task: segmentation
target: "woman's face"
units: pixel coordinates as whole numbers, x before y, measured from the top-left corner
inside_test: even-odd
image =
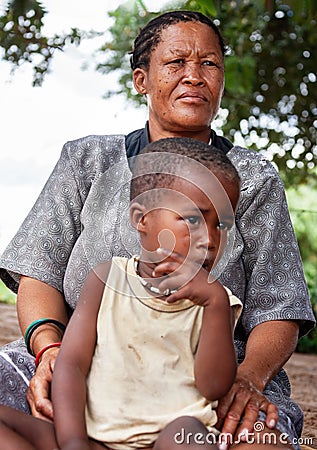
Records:
[[[148,70],[138,68],[134,72],[134,82],[139,93],[147,95],[149,110],[149,120],[151,140],[186,132],[191,133],[201,132],[208,129],[218,110],[223,92],[224,84],[224,61],[217,35],[208,25],[197,22],[182,22],[172,25],[162,31],[161,41],[152,52]]]

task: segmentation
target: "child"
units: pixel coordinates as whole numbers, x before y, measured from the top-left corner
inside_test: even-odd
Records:
[[[131,186],[130,218],[132,226],[138,230],[141,246],[140,256],[128,259],[116,257],[91,271],[84,285],[78,305],[69,322],[57,360],[52,383],[52,397],[54,409],[54,425],[5,407],[0,408],[0,439],[4,450],[21,450],[40,449],[47,450],[144,449],[165,450],[218,448],[211,442],[217,434],[216,400],[228,392],[235,377],[236,363],[233,341],[233,329],[241,308],[241,302],[217,281],[211,279],[210,273],[225,246],[226,232],[234,223],[234,214],[239,198],[239,177],[234,167],[222,152],[201,142],[186,138],[161,139],[149,145],[135,158]],[[50,349],[45,347],[37,359]]]

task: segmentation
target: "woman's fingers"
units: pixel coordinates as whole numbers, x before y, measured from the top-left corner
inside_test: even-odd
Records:
[[[278,407],[274,404],[270,402],[268,402],[268,405],[266,411],[266,424],[268,427],[269,428],[273,429],[275,428],[278,421]]]
[[[250,392],[242,390],[240,386],[234,386],[230,393],[223,399],[219,403],[218,409],[220,410],[219,416],[223,418],[222,431],[223,435],[227,433],[234,436],[238,430],[241,420],[241,419],[245,412],[247,405],[250,400]],[[254,412],[255,421],[257,417]],[[248,424],[250,427],[250,422]],[[252,416],[248,416],[249,418]]]
[[[247,438],[247,434],[255,431],[255,425],[258,421],[258,415],[260,410],[266,413],[266,424],[269,428],[274,429],[278,420],[278,410],[277,406],[269,402],[264,395],[249,382],[240,379],[236,381],[227,395],[219,401],[217,411],[219,419],[218,424],[223,435],[230,435],[236,439],[244,440],[243,436]],[[224,441],[220,450],[227,449],[226,444]]]
[[[42,419],[52,421],[53,419],[53,409],[50,395],[53,370],[58,351],[57,349],[52,349],[52,351],[45,352],[33,378],[31,379],[28,391],[27,392],[27,399],[29,403],[32,415]]]
[[[254,426],[258,419],[258,415],[260,410],[260,406],[257,400],[251,397],[247,404],[245,406],[242,413],[242,420],[241,424],[239,419],[239,426],[235,429],[236,436],[240,436],[241,441],[246,440],[241,436],[249,434],[254,432]],[[226,430],[226,426],[230,427],[231,425],[229,422],[228,426],[225,421],[223,429]],[[229,412],[229,420],[232,413]]]
[[[29,389],[27,393],[27,399],[29,403],[32,415],[35,417],[43,419],[53,421],[53,410],[51,401],[49,398],[50,387],[50,383],[44,379],[39,377],[36,375],[31,379]]]

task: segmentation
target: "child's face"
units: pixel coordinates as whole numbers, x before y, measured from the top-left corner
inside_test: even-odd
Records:
[[[236,207],[239,195],[237,187],[227,183],[225,188],[215,200],[216,194],[211,198],[195,185],[183,179],[178,179],[172,189],[164,190],[160,196],[160,201],[149,211],[143,217],[143,223],[141,229],[141,242],[143,251],[152,262],[158,262],[156,250],[160,247],[176,252],[202,265],[206,270],[210,271],[216,259],[220,257],[226,242],[226,230],[232,226],[234,221],[233,211]],[[213,201],[218,206],[216,211]]]

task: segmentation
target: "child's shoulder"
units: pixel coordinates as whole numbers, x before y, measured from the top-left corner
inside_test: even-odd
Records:
[[[113,268],[114,270],[117,268],[122,269],[126,268],[127,263],[129,259],[125,257],[121,257],[115,256],[109,260],[105,261],[102,262],[95,266],[91,271],[96,277],[105,284],[106,283],[111,269]]]
[[[112,265],[113,259],[105,261],[99,263],[91,269],[89,274],[88,276],[99,279],[104,285],[106,283]]]

